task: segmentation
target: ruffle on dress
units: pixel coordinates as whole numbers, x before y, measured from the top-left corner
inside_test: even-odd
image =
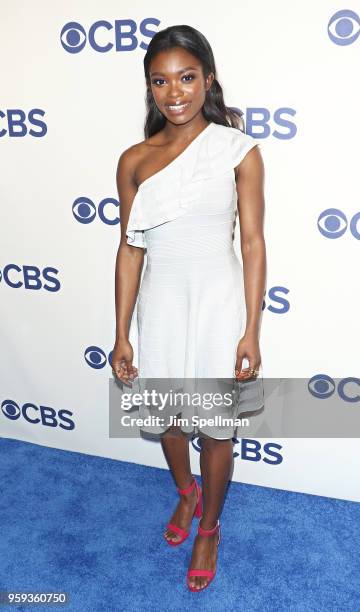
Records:
[[[146,241],[144,231],[182,216],[195,207],[199,199],[199,190],[195,184],[199,181],[203,181],[228,172],[238,166],[249,150],[258,144],[257,140],[251,136],[244,133],[236,128],[228,127],[211,122],[173,161],[140,184],[132,204],[126,232],[128,244],[146,249]]]

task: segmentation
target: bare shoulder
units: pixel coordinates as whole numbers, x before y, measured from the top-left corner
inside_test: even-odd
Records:
[[[260,176],[264,175],[264,164],[260,149],[258,143],[255,143],[253,147],[248,151],[241,161],[235,168],[235,175],[236,179],[253,177]]]
[[[136,169],[142,157],[142,143],[136,143],[123,151],[120,156],[118,161],[117,170],[117,181],[123,183],[131,184],[131,183],[135,184]]]
[[[152,136],[129,147],[121,153],[118,161],[117,172],[117,181],[121,181],[123,183],[137,185],[137,173],[138,169],[148,158],[152,154],[154,147],[159,146],[158,137],[158,133],[157,135]]]

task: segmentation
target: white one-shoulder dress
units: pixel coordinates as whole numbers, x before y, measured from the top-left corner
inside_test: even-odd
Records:
[[[263,389],[260,378],[242,383],[235,381],[236,348],[246,326],[246,312],[242,266],[234,250],[233,234],[237,215],[237,195],[234,169],[251,149],[258,144],[257,140],[237,129],[210,122],[185,150],[165,167],[141,183],[132,204],[126,232],[128,244],[146,249],[146,263],[137,299],[138,370],[140,386],[143,380],[158,379],[160,388],[164,381],[173,389],[231,390],[234,400],[231,409],[218,408],[218,413],[234,416],[263,408]],[[193,407],[183,408],[180,417],[186,417],[189,423],[181,426],[184,432],[202,432],[214,438],[226,438],[234,436],[234,426],[192,426],[191,421]],[[141,405],[139,411],[142,417],[160,413],[149,406]],[[168,427],[149,425],[142,430],[160,434]]]

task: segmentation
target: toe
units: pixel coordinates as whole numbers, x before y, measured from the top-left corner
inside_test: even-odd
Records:
[[[172,542],[175,542],[179,540],[180,539],[178,535],[171,531],[167,530],[165,533],[165,535],[166,539]]]

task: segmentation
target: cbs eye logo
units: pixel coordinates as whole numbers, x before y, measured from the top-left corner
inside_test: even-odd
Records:
[[[1,404],[1,411],[4,417],[5,417],[11,421],[23,420],[32,425],[40,425],[54,428],[58,427],[64,430],[72,431],[75,427],[75,421],[70,417],[73,417],[73,412],[65,409],[56,410],[50,406],[39,405],[39,406],[31,402],[28,402],[20,406],[18,403],[11,399],[5,399]]]
[[[3,413],[8,419],[12,420],[16,420],[21,416],[21,412],[19,407],[17,403],[11,400],[4,400],[6,401],[2,402],[1,408]]]
[[[354,390],[354,387],[360,389],[360,378],[352,377],[347,377],[342,379],[338,379],[338,382],[331,377],[325,374],[318,374],[311,378],[308,383],[308,390],[313,397],[320,399],[327,399],[335,393],[345,402],[354,403],[360,403],[360,394]]]
[[[108,364],[111,366],[112,360],[112,350],[107,357],[104,351],[99,347],[94,345],[86,348],[84,353],[84,357],[86,362],[90,367],[94,369],[99,370],[103,368]]]
[[[241,460],[246,461],[258,462],[262,461],[270,465],[278,465],[282,463],[283,457],[281,453],[282,446],[277,443],[271,442],[261,444],[258,440],[242,438],[240,441],[235,437],[232,438],[233,445],[239,444],[239,452],[235,451],[233,454],[234,458],[240,457]],[[194,435],[191,440],[191,444],[195,451],[201,452],[202,448],[202,440],[198,435]]]
[[[8,286],[15,289],[23,288],[27,290],[41,290],[43,289],[50,292],[56,292],[60,290],[61,284],[57,276],[59,272],[57,269],[49,266],[41,269],[36,266],[30,265],[7,264],[2,271],[0,268],[0,282],[4,282]]]
[[[99,204],[95,203],[89,198],[85,196],[77,197],[72,206],[72,212],[76,221],[84,225],[92,223],[97,217],[104,223],[108,225],[118,225],[120,221],[119,214],[119,201],[113,198],[105,198],[100,201]]]
[[[91,25],[87,34],[84,27],[78,22],[70,22],[64,25],[60,34],[60,41],[62,46],[67,53],[75,54],[81,52],[85,47],[87,42],[94,51],[101,53],[105,53],[114,49],[118,52],[125,51],[134,51],[138,46],[147,51],[148,45],[143,42],[138,40],[140,32],[142,37],[151,39],[155,35],[156,31],[148,29],[147,25],[159,26],[160,22],[157,18],[148,18],[141,21],[138,29],[138,25],[133,19],[121,19],[115,20],[113,24],[105,20],[98,21]]]
[[[351,219],[349,224],[346,216],[340,209],[330,208],[322,212],[319,217],[317,223],[319,231],[325,238],[336,239],[344,235],[349,226],[350,232],[355,239],[360,240],[360,234],[358,228],[358,223],[360,219],[360,212],[356,213]]]
[[[328,24],[328,34],[331,41],[340,46],[346,46],[355,42],[359,36],[360,32],[360,18],[358,14],[350,10],[340,10],[332,16]]]

